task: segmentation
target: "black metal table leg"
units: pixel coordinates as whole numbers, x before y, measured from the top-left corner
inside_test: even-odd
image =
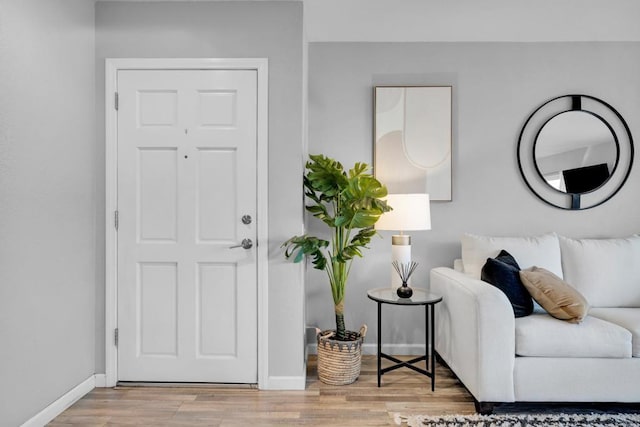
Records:
[[[378,301],[377,326],[377,382],[379,388],[381,385],[381,308],[382,304]]]
[[[430,325],[431,329],[430,334],[430,344],[429,349],[431,357],[431,373],[432,391],[435,391],[435,379],[436,375],[435,358],[435,350],[434,346],[435,338],[434,340],[435,330],[435,319],[434,312],[435,308],[434,305],[429,305],[430,313],[431,314]]]
[[[426,370],[429,371],[430,358],[429,357],[429,305],[425,305],[425,356]]]

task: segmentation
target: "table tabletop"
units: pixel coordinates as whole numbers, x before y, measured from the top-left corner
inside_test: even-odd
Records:
[[[396,290],[397,288],[386,287],[384,288],[380,288],[369,290],[367,293],[369,298],[378,302],[399,305],[419,305],[434,304],[442,301],[442,297],[431,293],[426,290],[421,288],[411,287],[413,291],[413,295],[409,298],[402,298],[398,296]]]

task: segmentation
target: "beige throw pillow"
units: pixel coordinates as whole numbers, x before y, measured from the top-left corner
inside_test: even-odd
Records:
[[[574,288],[556,275],[545,269],[536,266],[520,271],[520,277],[522,282],[533,298],[536,301],[553,317],[573,323],[580,323],[587,314],[589,307],[588,303],[584,297]]]

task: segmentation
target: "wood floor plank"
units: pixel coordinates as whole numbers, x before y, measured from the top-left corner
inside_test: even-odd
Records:
[[[360,378],[350,386],[330,386],[317,381],[316,360],[312,355],[308,361],[307,388],[303,391],[264,391],[248,387],[234,388],[199,385],[195,387],[141,387],[121,386],[111,389],[95,389],[50,423],[51,427],[76,426],[196,426],[229,427],[256,425],[267,427],[288,425],[325,427],[329,425],[352,426],[393,426],[393,413],[414,414],[433,414],[475,413],[472,397],[447,368],[437,365],[436,392],[431,392],[430,379],[407,369],[398,369],[382,376],[382,387],[377,387],[376,356],[364,356]],[[406,361],[412,357],[399,357]]]

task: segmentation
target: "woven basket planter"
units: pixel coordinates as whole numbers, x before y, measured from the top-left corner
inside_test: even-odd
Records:
[[[361,365],[362,345],[367,329],[366,325],[363,325],[359,332],[350,331],[346,331],[348,341],[340,341],[333,338],[335,335],[335,330],[317,331],[318,356],[317,365],[318,377],[323,383],[331,385],[345,385],[353,383],[358,377],[360,373]]]

